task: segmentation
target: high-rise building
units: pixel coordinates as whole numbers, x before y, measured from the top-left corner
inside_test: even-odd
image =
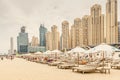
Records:
[[[14,54],[14,47],[13,44],[14,46],[13,41],[13,37],[11,37],[10,40],[10,54]]]
[[[40,37],[40,46],[46,46],[46,39],[45,35],[47,31],[47,27],[46,29],[43,24],[41,24],[39,29]]]
[[[120,22],[118,22],[118,41],[120,44]]]
[[[41,52],[45,52],[46,50],[45,46],[39,46],[39,44],[38,37],[33,36],[32,39],[32,40],[29,46],[28,47],[28,52],[30,53]]]
[[[34,36],[32,37],[31,46],[38,46],[39,45],[38,38]]]
[[[118,42],[118,12],[117,8],[118,4],[117,6],[117,0],[107,0],[106,7],[106,43],[111,44],[119,43]]]
[[[62,49],[69,49],[70,48],[70,44],[69,41],[70,43],[69,34],[69,23],[67,21],[63,21],[62,24],[62,35],[63,33],[62,38]]]
[[[91,42],[90,45],[94,45],[95,46],[100,44],[104,42],[104,16],[101,11],[101,5],[97,4],[96,4],[92,6],[91,9],[91,22],[90,27],[91,29],[89,30],[93,30],[88,33],[92,35],[90,36],[92,40],[89,41]]]
[[[46,34],[46,50],[52,50],[52,32],[48,31]]]
[[[82,32],[81,19],[80,18],[76,18],[74,21],[75,34],[75,47],[78,46],[84,46],[82,45],[83,41],[83,39],[82,36],[83,38]]]
[[[27,53],[28,51],[28,42],[29,44],[28,37],[28,33],[25,32],[25,26],[23,26],[22,28],[21,26],[21,31],[17,37],[17,49],[18,53]]]
[[[73,24],[71,27],[70,33],[71,39],[71,43],[70,41],[71,45],[71,48],[75,48],[76,47],[75,42],[75,28]]]
[[[55,25],[54,24],[51,28],[51,32],[47,32],[46,35],[46,50],[53,50],[60,49],[60,39],[59,32],[57,30],[57,26]]]
[[[54,25],[51,27],[52,35],[52,50],[55,50],[60,48],[60,35],[57,29],[57,27],[58,26]]]
[[[90,19],[89,21],[89,17],[90,16],[86,15],[82,18],[82,24],[83,34],[82,32],[83,38],[83,46],[88,46],[88,41],[89,43],[88,36],[88,31],[90,30],[88,30]]]

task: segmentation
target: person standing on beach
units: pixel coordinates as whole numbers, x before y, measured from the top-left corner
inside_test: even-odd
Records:
[[[1,57],[1,60],[3,60],[3,57]]]

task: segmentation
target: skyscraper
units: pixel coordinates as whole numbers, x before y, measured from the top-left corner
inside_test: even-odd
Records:
[[[39,45],[38,38],[34,36],[32,37],[31,46],[38,46]]]
[[[29,44],[28,37],[28,33],[25,32],[25,26],[23,26],[22,28],[21,26],[21,31],[17,37],[17,47],[18,53],[27,53],[28,51],[28,42]]]
[[[52,32],[48,31],[46,34],[46,50],[52,50]]]
[[[120,22],[118,22],[118,41],[120,44]]]
[[[71,27],[70,33],[71,39],[71,43],[70,41],[71,45],[71,48],[75,48],[76,47],[75,42],[75,28],[73,24]]]
[[[90,31],[91,36],[92,38],[91,37],[92,41],[91,39],[92,43],[91,44],[95,46],[100,44],[104,42],[104,15],[102,15],[101,9],[102,11],[101,6],[102,5],[96,4],[92,6],[91,9],[91,25],[90,23],[91,29],[89,29],[93,31]]]
[[[46,29],[43,24],[41,24],[39,30],[40,42],[40,46],[46,46],[46,39],[45,35],[47,31],[47,27]]]
[[[89,21],[89,17],[90,16],[86,15],[82,18],[82,24],[83,34],[82,32],[83,38],[83,46],[88,46],[88,42],[89,42],[88,38],[88,34],[89,30],[88,30],[90,19]]]
[[[60,35],[57,29],[57,27],[58,26],[54,25],[51,27],[52,35],[52,50],[59,49],[60,47]]]
[[[118,15],[117,11],[118,13],[117,6],[117,0],[107,0],[106,7],[106,43],[111,44],[119,43],[118,42]]]
[[[11,37],[10,40],[10,54],[14,54],[14,47],[13,44],[14,46],[13,41],[13,37]]]
[[[41,52],[45,52],[46,50],[45,46],[39,46],[39,44],[38,37],[33,36],[32,39],[31,43],[28,47],[28,52],[30,53]]]
[[[81,19],[80,18],[76,18],[75,20],[74,18],[74,23],[75,35],[75,46],[82,46],[83,39],[82,36],[82,32]]]
[[[57,26],[55,25],[54,24],[51,28],[51,32],[47,32],[46,35],[46,49],[49,50],[53,50],[60,49],[60,39],[59,32],[57,30]]]
[[[62,35],[63,33],[62,38],[62,49],[69,49],[70,48],[70,44],[69,41],[70,43],[69,34],[69,23],[67,21],[63,21],[62,24]]]

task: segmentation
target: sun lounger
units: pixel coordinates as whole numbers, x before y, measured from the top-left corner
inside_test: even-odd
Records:
[[[114,60],[111,65],[111,68],[114,68],[119,69],[120,67],[120,60]]]
[[[111,67],[112,68],[120,69],[120,63],[116,64],[112,64]]]
[[[106,72],[110,73],[110,67],[105,67],[105,63],[102,67],[101,64],[101,62],[97,63],[90,63],[86,65],[82,65],[78,67],[73,67],[72,70],[73,72],[77,71],[75,72],[82,72],[84,74],[85,72],[89,73],[87,72],[94,72],[99,71],[103,73],[108,73]]]
[[[107,73],[107,71],[110,75],[110,69],[112,68],[108,67],[98,67],[96,70],[102,73]]]
[[[47,64],[50,66],[56,66],[60,64],[63,64],[63,62],[52,62]]]
[[[79,65],[73,64],[66,63],[64,64],[63,64],[56,66],[60,69],[71,69],[73,67],[77,67]]]
[[[95,72],[96,68],[97,67],[91,66],[83,65],[85,66],[77,67],[72,68],[72,71],[75,72],[75,71],[78,72],[82,72],[84,74],[86,72]]]

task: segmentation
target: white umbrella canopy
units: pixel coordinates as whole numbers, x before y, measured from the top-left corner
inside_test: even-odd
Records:
[[[72,56],[83,56],[85,51],[86,51],[86,50],[80,47],[77,47],[75,48],[70,51]]]
[[[28,54],[24,54],[21,56],[29,57],[33,55],[30,53],[26,53]]]
[[[99,51],[95,50],[95,48],[92,48],[84,52],[87,53],[95,53]]]
[[[26,53],[28,54],[24,54],[22,55],[29,56],[33,54],[30,53]]]
[[[41,55],[43,53],[39,52],[37,52],[33,54],[37,55]]]
[[[49,50],[45,52],[43,53],[45,54],[51,54],[53,52]]]
[[[86,53],[94,53],[102,51],[101,52],[103,51],[104,52],[106,57],[112,57],[112,55],[116,50],[120,50],[112,46],[108,45],[104,43],[101,44],[87,51]]]
[[[112,46],[108,45],[104,43],[101,44],[95,47],[95,50],[100,51],[100,50],[105,51],[114,52],[112,51],[120,50]]]
[[[62,54],[60,53],[63,53],[59,50],[53,50],[52,53]]]
[[[71,53],[84,53],[86,50],[80,47],[77,47],[73,49],[72,48]]]

